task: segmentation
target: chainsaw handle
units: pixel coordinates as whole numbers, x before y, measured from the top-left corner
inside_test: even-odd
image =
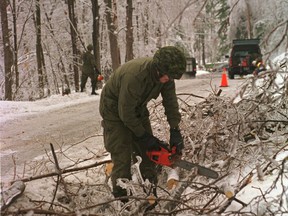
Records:
[[[155,150],[147,151],[147,155],[149,159],[155,163],[163,166],[167,166],[171,167],[173,165],[174,161],[173,162],[173,157],[176,153],[176,147],[174,147],[170,150],[160,145],[160,149],[159,150]]]

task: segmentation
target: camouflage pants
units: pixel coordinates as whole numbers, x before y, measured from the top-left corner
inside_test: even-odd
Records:
[[[81,91],[82,93],[84,89],[88,78],[88,76],[91,80],[92,92],[94,92],[96,90],[97,78],[95,74],[93,73],[94,74],[90,74],[82,73],[81,78]]]
[[[141,146],[134,141],[132,132],[121,122],[114,122],[103,120],[102,125],[104,129],[104,144],[107,151],[110,152],[113,164],[114,164],[113,169],[111,174],[111,178],[113,187],[113,195],[116,197],[127,196],[127,192],[119,186],[117,186],[117,178],[124,178],[131,179],[131,160],[135,161],[135,156],[139,155],[142,159],[142,162],[140,166],[141,173],[144,180],[148,178],[150,182],[156,183],[157,179],[155,165],[146,155],[145,151],[142,150]],[[149,120],[145,120],[147,121],[143,121],[143,125],[146,130],[147,131],[152,133],[151,126]]]

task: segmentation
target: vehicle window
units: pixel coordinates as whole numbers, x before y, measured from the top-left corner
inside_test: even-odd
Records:
[[[244,57],[248,55],[249,54],[248,51],[235,51],[234,55],[237,57]]]

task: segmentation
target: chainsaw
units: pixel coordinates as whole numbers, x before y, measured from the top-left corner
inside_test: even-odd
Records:
[[[172,149],[170,150],[165,148],[159,145],[160,149],[159,150],[155,150],[147,151],[147,155],[151,161],[155,163],[163,166],[167,166],[172,168],[174,167],[178,167],[191,171],[195,166],[198,170],[198,174],[204,176],[211,178],[216,179],[219,177],[218,173],[213,170],[210,169],[199,165],[195,163],[193,163],[180,159],[180,155],[176,153],[176,146],[172,147]]]

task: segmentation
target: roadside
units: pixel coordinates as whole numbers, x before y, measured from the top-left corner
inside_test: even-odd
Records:
[[[99,133],[101,120],[98,110],[99,100],[99,96],[94,97],[86,94],[75,93],[67,96],[52,96],[51,98],[33,102],[13,102],[13,106],[10,102],[1,102],[1,107],[5,106],[10,108],[1,109],[1,126],[0,132],[1,140],[1,178],[3,178],[15,168],[14,164],[18,167],[27,161],[32,160],[37,156],[45,154],[45,150],[49,149],[49,143],[55,143],[58,148],[61,146],[75,143],[88,137]]]
[[[0,113],[2,126],[0,130],[1,142],[1,177],[3,181],[13,175],[16,164],[17,169],[21,170],[25,162],[33,160],[35,157],[43,155],[50,150],[50,143],[54,143],[56,149],[82,141],[97,134],[101,134],[101,130],[100,123],[101,119],[98,109],[100,96],[91,96],[87,93],[74,93],[67,96],[53,96],[49,98],[33,102],[12,102],[0,101],[1,110]],[[199,72],[195,79],[183,79],[176,82],[177,93],[192,93],[206,98],[212,91],[217,90],[221,81],[221,73],[203,73]],[[237,79],[230,81],[228,87],[222,88],[223,91],[221,95],[225,96],[232,97],[237,93],[239,87],[244,80]],[[103,145],[102,137],[90,138],[89,143],[95,149]],[[195,104],[204,100],[193,96],[192,100]]]

